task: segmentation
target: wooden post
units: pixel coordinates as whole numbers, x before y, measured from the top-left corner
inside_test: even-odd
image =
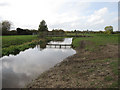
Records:
[[[61,44],[60,47],[61,49]]]
[[[65,47],[66,49],[66,44]]]

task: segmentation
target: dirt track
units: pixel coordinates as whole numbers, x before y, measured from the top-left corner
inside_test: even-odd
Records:
[[[56,65],[56,66],[45,72],[41,74],[38,78],[34,80],[29,84],[26,86],[29,88],[106,88],[114,86],[112,87],[117,87],[112,84],[118,81],[118,75],[114,74],[113,71],[113,67],[111,67],[111,63],[116,62],[117,62],[118,56],[118,45],[106,45],[100,46],[97,50],[93,52],[91,51],[87,51],[84,49],[84,45],[76,49],[77,53],[74,55],[67,58],[60,63]],[[87,44],[91,44],[93,43],[89,43],[83,42],[82,43]]]

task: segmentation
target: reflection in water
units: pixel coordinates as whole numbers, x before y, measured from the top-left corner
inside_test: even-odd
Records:
[[[21,52],[17,55],[16,56],[12,55],[8,56],[5,56],[1,58],[2,60],[2,70],[3,74],[2,72],[3,78],[2,76],[3,83],[2,81],[3,85],[1,85],[5,88],[9,88],[11,87],[13,88],[18,87],[16,88],[24,87],[25,84],[29,82],[33,79],[34,79],[41,73],[47,70],[52,67],[56,64],[60,62],[67,57],[71,55],[75,54],[75,50],[74,50],[71,48],[63,49],[65,48],[58,49],[60,48],[48,48],[48,47],[41,50],[41,46],[37,45],[35,48],[31,48],[22,52]],[[68,40],[73,40],[68,38],[67,39]],[[65,40],[63,41],[66,41],[66,39]]]
[[[46,47],[46,43],[42,43],[40,46],[40,48],[45,49]]]
[[[59,42],[52,41],[48,43],[50,44],[71,44],[72,42],[72,38],[65,38],[63,42],[59,41]]]
[[[37,50],[40,50],[41,51],[46,48],[46,44],[42,43],[44,44],[38,45],[35,46],[39,49]]]

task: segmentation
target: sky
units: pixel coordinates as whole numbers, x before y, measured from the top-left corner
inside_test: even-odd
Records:
[[[103,31],[105,26],[109,26],[109,25],[113,26],[114,31],[118,30],[118,0],[104,0],[104,3],[103,0],[97,0],[97,2],[95,2],[95,0],[86,0],[82,1],[84,0],[0,0],[0,22],[7,20],[11,22],[12,24],[11,30],[13,30],[19,27],[19,28],[28,29],[38,29],[38,27],[41,21],[44,20],[45,20],[49,30],[56,29],[62,29],[67,31],[76,30],[91,30],[96,31],[101,30]]]

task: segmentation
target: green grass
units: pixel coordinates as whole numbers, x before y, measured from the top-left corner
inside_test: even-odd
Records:
[[[118,86],[118,82],[117,81],[113,83],[112,84],[109,88],[117,88]],[[113,90],[117,90],[119,89],[115,89]]]
[[[118,34],[109,34],[111,35],[103,34],[90,34],[88,35],[93,37],[80,37],[74,38],[72,44],[74,48],[76,48],[80,46],[80,41],[84,40],[85,41],[89,41],[93,43],[92,45],[88,45],[85,47],[88,51],[88,49],[93,50],[95,48],[96,48],[101,45],[112,44],[118,44]]]
[[[110,76],[106,76],[104,79],[106,80],[104,81],[112,81],[114,79]]]
[[[17,54],[21,51],[25,51],[24,50],[29,48],[32,47],[33,48],[38,42],[38,40],[33,40],[35,41],[24,43],[25,44],[16,45],[12,45],[8,47],[2,49],[2,56],[3,56],[7,55],[12,54],[16,55]]]
[[[89,84],[92,85],[96,84],[95,83],[95,81],[93,81]]]
[[[52,41],[50,40],[55,41],[63,41],[65,37],[46,37],[46,39]]]
[[[90,72],[94,72],[96,70],[92,68],[91,68],[87,71]]]
[[[19,35],[15,36],[2,36],[2,48],[4,48],[8,47],[12,45],[19,45],[25,43],[25,42],[29,42],[33,40],[37,39],[37,36],[29,35]]]
[[[115,60],[114,61],[110,63],[110,65],[112,68],[112,72],[116,75],[118,75],[119,71],[118,73],[118,60],[117,59]]]

